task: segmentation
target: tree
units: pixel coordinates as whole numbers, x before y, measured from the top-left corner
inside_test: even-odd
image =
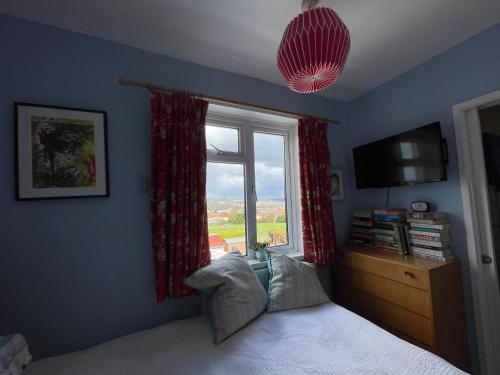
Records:
[[[269,214],[262,217],[257,220],[258,223],[274,223],[274,217],[271,215]]]
[[[244,213],[239,212],[235,210],[232,210],[229,218],[229,222],[232,224],[244,224],[245,222],[245,217]]]
[[[287,219],[286,221],[286,216],[284,215],[279,215],[281,216],[277,216],[276,221],[276,223],[286,223]]]

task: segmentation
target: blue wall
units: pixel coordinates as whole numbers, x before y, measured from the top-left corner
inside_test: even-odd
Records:
[[[433,203],[433,209],[448,212],[452,226],[453,251],[461,259],[470,345],[473,355],[474,363],[476,358],[473,321],[473,315],[463,213],[460,191],[452,109],[453,105],[495,90],[500,89],[500,24],[481,33],[425,63],[349,103],[349,136],[350,148],[406,130],[440,120],[443,133],[448,142],[449,153],[448,180],[444,182],[431,183],[408,187],[391,188],[390,206],[408,208],[410,203],[415,200],[425,200]],[[349,161],[347,187],[353,208],[374,207],[385,207],[386,189],[367,189],[359,190],[355,188],[351,157]]]
[[[318,96],[294,94],[284,87],[180,61],[129,47],[7,16],[0,15],[0,316],[0,333],[17,332],[26,334],[33,354],[39,357],[80,349],[119,335],[151,327],[170,320],[196,315],[201,311],[197,297],[157,304],[155,300],[154,277],[147,195],[142,189],[141,182],[149,171],[149,96],[145,90],[121,87],[116,80],[121,74],[136,79],[163,83],[188,90],[296,111],[338,118],[345,124],[347,116],[347,105]],[[103,110],[108,112],[109,162],[111,197],[105,198],[26,202],[14,202],[13,123],[13,101],[19,101]],[[336,165],[344,166],[343,141],[346,137],[346,125],[331,128],[332,153],[342,155]],[[336,217],[347,217],[348,203],[336,204]],[[349,224],[339,219],[339,235],[344,238]]]

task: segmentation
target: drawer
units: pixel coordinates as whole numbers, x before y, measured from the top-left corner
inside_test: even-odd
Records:
[[[340,251],[337,263],[361,270],[408,285],[429,291],[429,276],[428,272],[396,263],[393,263],[367,255],[350,251]]]
[[[380,322],[382,325],[391,327],[411,338],[430,347],[434,347],[434,341],[432,323],[430,319],[379,298],[347,286],[343,286],[337,289],[337,295],[339,303],[367,318],[375,323]]]
[[[357,269],[342,265],[338,265],[336,269],[336,282],[339,287],[347,285],[412,311],[424,316],[431,317],[432,313],[430,303],[430,297],[427,291],[404,284],[370,273]]]

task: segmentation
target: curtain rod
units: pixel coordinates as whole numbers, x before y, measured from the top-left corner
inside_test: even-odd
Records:
[[[319,117],[307,114],[282,110],[270,107],[253,104],[235,100],[222,98],[200,94],[186,92],[190,95],[204,99],[213,104],[220,104],[238,108],[255,110],[255,111],[284,116],[292,118],[301,118],[312,117],[325,122],[337,125],[341,123],[336,119]],[[187,91],[162,86],[126,78],[122,76],[118,80],[121,85],[126,86],[138,87],[150,89],[152,90],[171,93],[177,91]]]

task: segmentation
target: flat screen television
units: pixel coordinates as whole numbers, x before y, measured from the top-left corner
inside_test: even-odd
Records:
[[[446,170],[447,158],[446,143],[441,134],[440,122],[436,122],[426,126],[421,127],[364,145],[354,148],[353,153],[356,183],[357,188],[372,188],[389,187],[447,180]]]

